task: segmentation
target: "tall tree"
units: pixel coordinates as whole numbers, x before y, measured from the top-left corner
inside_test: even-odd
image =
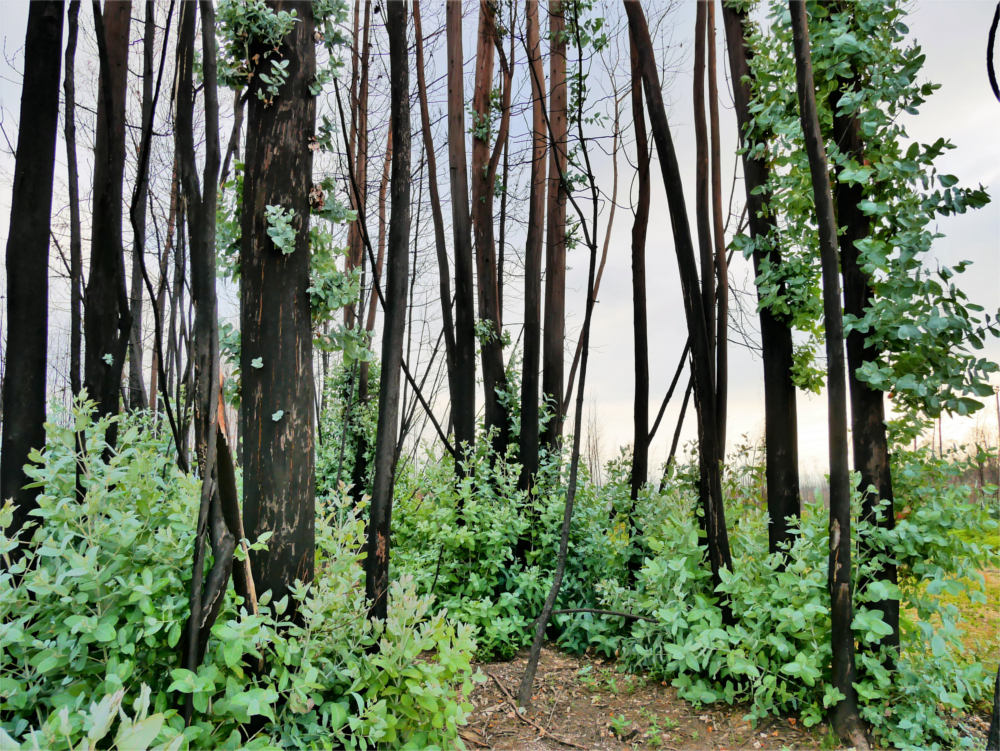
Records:
[[[414,0],[413,7],[417,81],[422,133],[428,173],[428,186],[432,215],[438,271],[440,300],[442,311],[442,331],[445,344],[445,356],[449,390],[453,410],[462,399],[457,360],[456,330],[454,321],[449,264],[443,215],[437,181],[437,170],[435,148],[431,126],[424,66],[423,43],[419,0]],[[464,472],[464,463],[456,462],[456,469],[460,477]]]
[[[498,43],[493,10],[487,0],[481,0],[477,44],[477,61],[472,110],[475,118],[472,143],[472,214],[478,283],[478,311],[481,324],[490,330],[480,340],[485,406],[485,429],[493,432],[492,446],[495,456],[503,456],[509,442],[509,425],[507,413],[497,392],[506,389],[506,382],[502,348],[493,217],[494,183],[496,164],[491,158],[490,139],[491,100],[495,47]],[[497,137],[497,148],[502,147],[510,109],[504,111],[503,122]],[[509,78],[505,91],[509,102]]]
[[[316,74],[313,7],[309,1],[271,0],[267,6],[276,11],[296,11],[298,19],[279,47],[282,62],[287,62],[287,78],[271,105],[251,91],[248,102],[241,254],[241,368],[243,375],[242,419],[244,442],[244,509],[247,537],[252,540],[266,531],[273,532],[267,550],[251,552],[253,577],[259,591],[270,590],[275,601],[283,598],[296,580],[309,581],[313,577],[315,541],[314,396],[312,361],[312,329],[310,299],[309,201],[313,151],[308,147],[315,130],[316,100],[309,90]],[[268,206],[278,206],[294,232],[294,245],[283,249],[276,246],[268,233]],[[265,55],[264,45],[256,41],[250,52]],[[265,84],[256,76],[251,85],[258,90]]]
[[[765,473],[767,504],[769,519],[769,551],[773,554],[794,541],[787,519],[800,515],[800,491],[798,459],[796,390],[793,380],[793,346],[790,321],[783,319],[768,306],[762,306],[759,313],[764,377],[766,467]],[[723,5],[731,79],[734,83],[734,102],[742,142],[745,149],[742,158],[750,234],[754,244],[753,259],[755,274],[759,277],[763,262],[769,259],[773,265],[781,266],[780,251],[776,244],[776,217],[766,209],[771,200],[767,189],[769,165],[760,143],[748,141],[747,132],[752,119],[750,113],[752,78],[749,62],[753,52],[746,31],[747,14],[742,5],[727,1]],[[765,292],[758,290],[759,299]]]
[[[5,354],[5,375],[3,389],[2,468],[0,472],[0,500],[12,499],[17,507],[7,535],[17,536],[37,504],[38,488],[24,489],[29,481],[23,470],[31,450],[44,447],[45,397],[48,325],[48,268],[50,221],[59,107],[59,92],[64,2],[33,2],[29,7],[24,56],[24,72],[8,240],[6,248],[8,339]]]
[[[348,149],[348,159],[353,160],[354,190],[349,191],[351,206],[362,214],[366,213],[368,145],[368,103],[370,82],[369,73],[370,49],[370,33],[372,9],[371,0],[366,0],[361,53],[359,59],[357,51],[357,34],[353,35],[355,48],[352,58],[351,109],[350,139]],[[348,229],[348,244],[347,271],[362,267],[364,254],[364,240],[359,222],[353,222]],[[351,327],[355,326],[357,313],[355,305],[351,304],[344,307],[345,326]]]
[[[476,351],[472,237],[469,210],[468,176],[466,155],[464,115],[465,111],[462,33],[462,3],[446,3],[447,78],[448,92],[448,140],[452,211],[453,245],[455,260],[455,369],[458,386],[454,391],[451,411],[455,434],[456,449],[461,457],[464,443],[470,450],[474,444],[476,412],[475,397],[475,355]]]
[[[90,398],[96,400],[99,416],[118,414],[122,374],[131,326],[131,309],[126,287],[122,234],[123,183],[125,158],[125,121],[131,0],[108,2],[102,17],[99,1],[93,4],[100,62],[94,157],[94,179],[90,271],[85,296],[84,326],[86,346],[84,369],[84,385]],[[107,431],[106,440],[111,449],[116,445],[117,425],[112,424]]]
[[[382,365],[379,389],[379,407],[375,454],[375,475],[367,532],[365,569],[366,595],[370,602],[369,617],[385,621],[388,612],[389,561],[392,504],[395,473],[395,447],[398,428],[402,352],[406,312],[410,210],[410,153],[409,68],[407,52],[407,7],[402,1],[387,4],[386,23],[389,38],[391,117],[395,145],[392,161],[390,222],[384,307],[384,330],[382,344]],[[372,281],[377,288],[379,281],[377,277]]]
[[[564,14],[565,0],[552,0],[549,6],[550,78],[549,134],[551,142],[548,189],[544,326],[542,352],[543,361],[542,392],[545,400],[550,400],[554,414],[547,424],[542,437],[542,444],[551,450],[556,448],[561,440],[563,424],[566,254],[566,188],[562,180],[567,168],[567,116],[568,96],[566,76],[566,26]]]
[[[143,379],[142,317],[143,301],[142,256],[145,250],[146,217],[149,162],[147,157],[144,164],[140,164],[136,182],[136,193],[133,243],[130,294],[131,325],[129,351],[129,407],[134,410],[147,408],[148,404]],[[155,19],[155,1],[147,0],[145,4],[142,81],[142,132],[147,131],[147,123],[151,123],[153,115],[153,61],[156,26]]]
[[[666,115],[653,47],[644,13],[638,2],[626,0],[625,7],[641,66],[643,82],[650,119],[650,127],[657,150],[670,213],[692,353],[692,372],[699,424],[699,462],[706,477],[700,491],[707,539],[708,556],[714,583],[717,587],[721,582],[720,569],[733,569],[722,499],[712,373],[710,335],[706,322],[693,243],[688,223],[682,182]],[[724,617],[728,622],[733,618],[728,604],[723,602]]]
[[[545,78],[542,62],[538,0],[528,0],[525,7],[526,41],[532,101],[532,153],[528,220],[524,262],[524,324],[520,414],[521,422],[519,454],[522,468],[518,486],[522,490],[529,490],[539,467],[539,387],[541,328],[541,272],[545,203],[547,134],[545,128]],[[522,555],[526,553],[525,543],[520,546]]]
[[[884,392],[859,379],[857,372],[866,365],[877,365],[880,359],[876,344],[865,345],[866,334],[853,327],[846,338],[854,468],[861,476],[860,488],[865,493],[862,503],[862,520],[891,530],[895,525],[892,484],[884,404]],[[871,219],[859,208],[865,197],[862,183],[838,179],[850,162],[837,164],[835,194],[838,223],[841,228],[839,243],[844,292],[844,313],[862,320],[869,300],[874,296],[870,276],[864,269],[858,245],[870,235]],[[833,136],[840,152],[849,156],[856,168],[866,163],[865,150],[858,121],[853,111],[842,111],[839,105],[842,96],[851,92],[853,79],[846,77],[831,97],[830,108],[833,113]],[[870,604],[882,612],[883,621],[893,630],[881,643],[894,647],[899,647],[899,599],[883,599]],[[875,577],[895,587],[897,581],[896,566],[888,559]],[[879,518],[879,504],[888,501]],[[875,493],[866,492],[874,487]]]
[[[65,103],[64,132],[67,154],[67,182],[70,218],[70,278],[70,380],[73,397],[77,397],[82,387],[81,378],[81,301],[82,279],[82,238],[80,212],[79,181],[76,141],[75,88],[75,58],[79,27],[80,0],[71,0],[68,12],[68,27],[64,69],[64,93]]]
[[[649,360],[647,318],[645,250],[650,208],[651,185],[650,176],[650,153],[643,106],[641,65],[635,44],[630,32],[631,100],[637,164],[638,192],[632,229],[632,277],[634,349],[635,371],[633,461],[631,477],[631,501],[635,502],[648,474],[649,439]],[[641,561],[637,559],[629,564],[632,569]]]
[[[790,6],[800,116],[811,174],[819,235],[823,282],[824,320],[828,366],[827,375],[830,469],[830,508],[829,585],[832,603],[831,612],[832,684],[843,696],[831,709],[832,726],[841,738],[859,748],[868,749],[857,706],[851,582],[851,506],[847,440],[847,398],[836,218],[830,189],[828,165],[817,110],[805,4],[804,0],[791,0]]]

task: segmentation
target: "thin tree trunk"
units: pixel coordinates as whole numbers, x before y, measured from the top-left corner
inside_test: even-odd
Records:
[[[675,247],[681,279],[684,304],[692,350],[692,371],[695,397],[698,408],[700,465],[704,468],[707,482],[701,493],[709,561],[715,587],[721,584],[720,569],[733,569],[721,492],[710,345],[710,335],[704,313],[693,244],[688,224],[682,183],[664,106],[654,52],[644,13],[639,3],[626,1],[625,6],[641,65],[651,129],[656,145],[671,216]],[[722,601],[723,621],[732,622],[733,617],[727,601]]]
[[[521,425],[519,455],[522,466],[518,489],[530,492],[539,466],[539,380],[541,333],[541,270],[545,201],[547,136],[545,130],[545,80],[542,61],[537,0],[526,0],[526,22],[527,48],[533,106],[532,135],[532,153],[527,234],[524,262],[525,268],[523,355],[521,393]],[[523,565],[530,545],[530,532],[526,532],[518,541],[517,556]],[[530,494],[527,498],[529,517],[533,508]]]
[[[877,347],[865,345],[865,334],[855,329],[846,336],[846,344],[851,407],[854,468],[861,476],[860,488],[864,493],[861,516],[863,520],[890,531],[895,525],[892,482],[886,429],[883,392],[860,380],[856,373],[867,363],[876,363],[879,359]],[[851,185],[838,181],[843,164],[835,168],[838,176],[835,195],[838,221],[843,230],[839,237],[840,256],[844,290],[844,313],[861,319],[874,293],[871,287],[871,277],[863,269],[857,244],[870,234],[870,220],[858,207],[865,197],[861,184]],[[858,122],[853,113],[838,113],[841,94],[838,90],[829,102],[833,113],[834,138],[840,150],[860,165],[865,163],[864,147]],[[899,649],[899,601],[894,599],[871,601],[870,606],[879,610],[892,631],[881,643]],[[898,572],[894,563],[886,562],[872,579],[896,585]],[[875,553],[864,541],[858,553],[864,560]],[[878,519],[879,503],[889,503],[881,510],[882,518]],[[870,580],[860,582],[863,589]],[[874,493],[867,492],[870,487],[876,488]],[[845,85],[851,87],[849,78]]]
[[[123,181],[125,158],[125,122],[131,1],[116,2],[107,4],[107,19],[102,15],[99,2],[93,4],[100,62],[99,91],[95,137],[91,254],[84,315],[86,347],[84,369],[84,385],[90,397],[96,401],[98,416],[118,415],[121,378],[131,327],[131,314],[126,286],[122,238]],[[117,423],[108,427],[106,441],[110,451],[116,446]]]
[[[986,746],[986,751],[1000,751],[1000,670],[999,668],[995,685],[993,705]],[[1000,6],[998,6],[998,16],[1000,16]]]
[[[705,58],[707,15],[707,2],[697,2],[694,54],[694,86],[693,93],[696,151],[696,218],[701,270],[701,296],[709,339],[709,346],[712,399],[715,402],[715,288],[714,255],[710,211],[710,169],[708,136],[705,109]]]
[[[462,3],[446,3],[446,24],[448,67],[448,139],[452,210],[453,244],[455,259],[455,366],[457,386],[452,396],[452,414],[457,451],[471,451],[475,442],[476,407],[475,402],[476,374],[475,307],[472,242],[470,221],[466,148],[464,81],[462,38]]]
[[[9,230],[6,252],[8,331],[2,400],[2,468],[0,472],[0,499],[14,499],[13,520],[5,534],[16,539],[37,506],[38,488],[24,489],[29,480],[23,470],[31,451],[44,448],[48,318],[48,268],[50,221],[59,107],[59,83],[64,2],[36,2],[29,5],[24,56],[24,71]]]
[[[172,171],[170,205],[167,224],[166,238],[161,253],[159,268],[160,273],[156,297],[154,319],[157,323],[155,334],[155,345],[152,356],[150,395],[150,408],[155,414],[159,409],[159,391],[166,388],[165,392],[169,397],[169,390],[166,385],[166,378],[160,376],[167,359],[163,355],[163,339],[166,308],[166,296],[168,281],[168,263],[173,244],[178,202],[179,183],[175,158]]]
[[[837,241],[837,228],[829,183],[829,173],[816,105],[805,4],[803,0],[791,0],[790,7],[800,113],[815,199],[823,277],[824,317],[828,363],[827,386],[829,410],[830,492],[830,534],[829,583],[831,598],[832,685],[845,696],[831,708],[831,724],[843,741],[859,748],[868,748],[858,711],[855,678],[855,664],[851,583],[851,507],[847,438],[847,397]]]
[[[297,12],[298,21],[279,47],[282,59],[288,62],[288,77],[276,106],[266,107],[252,89],[248,101],[241,259],[242,346],[241,369],[243,374],[244,498],[245,526],[249,540],[267,531],[274,532],[266,551],[250,551],[253,575],[259,591],[271,590],[274,602],[284,598],[295,581],[310,582],[313,576],[315,544],[314,406],[311,313],[309,299],[309,191],[312,179],[312,152],[307,146],[315,131],[316,99],[308,91],[316,72],[313,9],[311,2],[269,2],[272,9]],[[287,255],[279,251],[268,236],[265,207],[275,205],[294,212],[295,250]],[[264,367],[253,368],[251,362],[260,357]]]
[[[793,345],[789,323],[775,315],[766,305],[759,312],[764,375],[766,478],[767,507],[769,516],[769,552],[774,553],[788,548],[794,540],[788,521],[789,516],[796,519],[800,516],[800,491],[798,459],[796,390],[792,379]],[[755,244],[753,255],[755,274],[759,277],[762,265],[768,257],[772,264],[780,266],[781,256],[776,244],[777,237],[775,216],[763,208],[771,202],[767,187],[769,168],[766,156],[762,154],[755,158],[750,154],[756,144],[746,142],[745,133],[751,119],[751,73],[749,65],[752,49],[746,35],[747,14],[730,2],[723,2],[723,10],[730,64],[730,78],[734,83],[734,102],[743,145],[749,147],[742,156],[750,232]]]
[[[472,150],[472,214],[478,278],[478,304],[479,320],[490,325],[490,335],[480,340],[485,407],[485,428],[488,433],[494,431],[492,441],[494,457],[503,457],[509,442],[509,427],[507,415],[497,392],[506,388],[498,304],[497,273],[493,217],[494,175],[487,125],[490,115],[490,103],[495,51],[495,28],[491,10],[486,0],[481,0],[480,5],[476,75],[473,102],[473,111],[478,121],[473,129]],[[498,135],[498,147],[502,146],[503,132]]]
[[[556,451],[561,442],[563,428],[565,320],[566,228],[566,193],[561,177],[567,170],[567,105],[565,20],[563,0],[551,0],[549,7],[550,56],[550,91],[549,124],[551,142],[548,190],[544,326],[542,352],[543,362],[542,385],[543,399],[551,401],[554,414],[547,424],[540,442],[550,451]]]
[[[365,213],[367,194],[367,164],[368,134],[367,119],[369,83],[370,37],[372,6],[371,0],[366,0],[361,58],[358,63],[355,51],[355,65],[359,65],[360,74],[356,77],[352,74],[351,109],[351,121],[348,159],[353,159],[356,190],[350,192],[351,207],[361,213]],[[348,233],[348,243],[347,272],[357,268],[363,263],[364,247],[361,231],[357,221],[351,224]],[[355,307],[352,303],[344,308],[345,325],[349,328],[355,327],[357,315]],[[357,152],[351,153],[355,147]]]
[[[369,618],[386,620],[388,611],[389,564],[392,504],[395,470],[393,464],[398,426],[403,337],[405,325],[410,211],[410,155],[409,66],[407,56],[406,7],[404,3],[388,3],[386,11],[386,23],[389,39],[390,64],[391,122],[396,146],[393,152],[391,186],[391,206],[386,287],[378,420],[375,454],[375,474],[367,533],[365,569],[366,595],[370,603]]]
[[[420,15],[419,0],[414,0],[413,7],[414,31],[416,43],[416,67],[422,131],[428,171],[428,182],[438,266],[439,282],[449,393],[453,404],[462,399],[458,394],[460,387],[456,357],[456,337],[451,298],[450,266],[448,258],[443,216],[437,182],[436,160],[435,149],[431,127],[425,78],[423,51],[423,38]],[[464,476],[464,463],[456,462],[456,470],[459,476]]]
[[[75,101],[75,58],[79,26],[80,0],[71,0],[68,13],[68,36],[64,67],[65,120],[64,131],[67,153],[68,191],[71,239],[70,244],[71,271],[70,310],[70,374],[71,388],[74,399],[78,396],[82,387],[81,378],[81,333],[82,247],[79,188],[79,175],[76,144]]]
[[[134,410],[148,409],[148,403],[143,378],[142,318],[143,294],[142,262],[140,258],[145,251],[145,238],[149,163],[148,158],[139,167],[136,182],[137,198],[134,225],[133,250],[130,291],[130,307],[132,318],[129,349],[129,409]],[[147,123],[151,123],[153,116],[153,62],[156,26],[155,21],[155,1],[147,0],[145,4],[142,85],[142,131],[147,131]]]
[[[720,463],[725,461],[727,412],[728,370],[728,269],[722,212],[721,155],[719,119],[719,98],[717,78],[715,7],[714,1],[705,3],[707,14],[708,79],[711,168],[712,207],[715,266],[717,274],[716,297],[717,306],[716,319],[716,359],[715,368],[716,390],[716,413]]]
[[[636,47],[630,33],[631,86],[631,99],[637,159],[638,195],[632,229],[632,268],[633,322],[635,357],[635,388],[633,414],[634,429],[633,448],[633,462],[630,483],[630,497],[633,503],[637,500],[640,489],[646,483],[648,472],[649,364],[647,320],[645,249],[650,207],[651,186],[650,175],[650,154],[643,105],[641,67]],[[629,568],[634,573],[637,561],[632,561]]]
[[[386,240],[386,197],[390,175],[391,160],[393,152],[393,137],[392,126],[390,121],[390,129],[387,137],[383,173],[378,196],[378,253],[373,278],[381,278],[384,264]],[[374,330],[376,313],[377,309],[374,284],[368,299],[366,329],[371,334]],[[368,362],[362,362],[362,368],[367,371]]]

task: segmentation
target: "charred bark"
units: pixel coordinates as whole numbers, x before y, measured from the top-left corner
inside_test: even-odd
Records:
[[[84,369],[84,385],[90,398],[96,400],[98,416],[117,415],[119,410],[120,385],[131,325],[131,312],[126,287],[122,237],[123,182],[125,157],[125,113],[131,1],[108,3],[106,18],[102,15],[99,2],[93,4],[100,62],[98,107],[95,137],[91,252],[89,277],[85,295],[84,325],[86,346]],[[117,437],[117,424],[111,424],[105,436],[110,451],[115,448]]]
[[[68,12],[67,46],[65,55],[64,90],[65,105],[64,132],[67,153],[68,191],[71,236],[70,245],[71,270],[70,275],[70,377],[71,389],[74,399],[78,396],[82,387],[81,376],[81,342],[82,245],[79,188],[79,173],[77,157],[75,99],[75,58],[79,27],[80,0],[71,0]]]
[[[847,438],[847,397],[837,240],[837,226],[830,189],[827,160],[817,111],[805,5],[804,0],[791,0],[790,5],[800,116],[809,163],[816,208],[823,279],[824,319],[828,363],[827,386],[829,409],[830,479],[830,523],[829,585],[831,597],[831,613],[832,685],[845,696],[831,708],[831,724],[842,740],[859,748],[868,748],[857,706],[851,582],[851,507]]]
[[[788,548],[794,540],[787,518],[800,516],[800,489],[798,463],[796,389],[792,380],[793,346],[789,322],[778,317],[767,306],[759,312],[763,359],[765,412],[766,491],[769,519],[769,552],[774,553]],[[765,259],[780,267],[781,257],[776,244],[776,219],[769,210],[770,196],[767,187],[769,168],[765,155],[750,154],[756,144],[747,142],[745,133],[750,123],[751,86],[749,60],[753,52],[745,35],[746,12],[725,1],[723,11],[730,65],[731,79],[734,83],[734,102],[743,146],[748,149],[742,156],[750,233],[755,245],[753,256],[755,274],[759,276]]]
[[[276,10],[297,11],[298,21],[279,47],[282,59],[289,62],[287,81],[270,107],[252,92],[248,99],[241,261],[241,310],[243,391],[241,420],[244,439],[244,513],[248,539],[273,531],[267,550],[251,552],[252,573],[259,591],[271,590],[274,602],[286,596],[296,579],[307,583],[313,577],[315,541],[314,400],[310,295],[308,222],[313,153],[308,146],[315,129],[316,103],[308,88],[316,73],[312,3],[280,0],[268,4]],[[265,207],[275,205],[294,212],[295,250],[284,255],[268,237]],[[261,357],[263,368],[253,368],[251,362]]]
[[[405,328],[410,210],[410,150],[409,71],[407,55],[406,7],[404,3],[388,3],[386,11],[386,23],[389,39],[390,63],[391,121],[396,146],[393,152],[391,184],[391,209],[388,250],[388,264],[384,305],[384,325],[373,492],[367,530],[365,570],[366,595],[370,603],[369,618],[383,620],[387,619],[392,500],[395,475],[394,456],[398,426],[403,337]]]
[[[8,537],[17,538],[37,503],[38,488],[24,489],[29,480],[23,469],[31,450],[45,447],[45,397],[48,325],[48,268],[50,221],[59,107],[59,93],[64,2],[35,2],[29,6],[24,55],[24,71],[9,230],[6,253],[8,329],[3,390],[2,465],[0,472],[0,500],[12,499],[16,506],[11,526],[6,531]]]

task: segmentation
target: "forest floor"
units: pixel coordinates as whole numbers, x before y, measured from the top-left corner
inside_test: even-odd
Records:
[[[825,723],[806,730],[795,717],[773,717],[754,726],[745,719],[749,707],[718,704],[697,708],[677,696],[677,691],[666,683],[635,675],[618,673],[616,663],[595,657],[572,655],[544,647],[536,675],[532,707],[519,717],[514,708],[516,695],[527,659],[526,649],[510,662],[480,663],[476,666],[488,677],[485,683],[477,684],[469,699],[475,707],[467,725],[460,733],[468,749],[492,749],[496,751],[546,751],[571,748],[623,751],[630,748],[675,751],[780,751],[840,748]],[[982,716],[971,715],[962,719],[963,732],[984,744],[988,728],[988,707]]]

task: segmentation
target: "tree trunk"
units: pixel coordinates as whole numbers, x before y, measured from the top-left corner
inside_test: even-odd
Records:
[[[137,179],[136,191],[138,196],[136,204],[135,227],[138,231],[134,234],[130,292],[130,307],[132,318],[129,355],[129,406],[132,411],[149,408],[143,380],[142,318],[143,296],[142,264],[140,258],[145,249],[145,238],[149,167],[147,159],[140,169]],[[142,85],[142,127],[144,133],[153,116],[153,60],[156,28],[155,21],[155,2],[148,0],[145,4]]]
[[[416,67],[422,131],[428,171],[428,181],[437,258],[445,351],[449,390],[452,406],[461,401],[459,376],[456,357],[456,334],[453,316],[450,271],[443,216],[437,182],[435,147],[431,127],[425,78],[423,51],[423,38],[418,0],[414,0],[413,7],[414,31],[416,43]],[[463,464],[459,462],[455,465],[459,477],[464,474]]]
[[[519,479],[519,490],[530,491],[539,465],[539,387],[541,328],[541,268],[545,203],[547,133],[545,129],[545,82],[540,43],[540,29],[537,0],[528,0],[525,7],[529,74],[533,104],[532,137],[532,153],[528,219],[525,255],[523,350],[520,415],[521,423],[519,454],[522,469]],[[530,539],[526,537],[518,542],[519,560],[525,561]]]
[[[790,546],[794,540],[787,518],[800,516],[800,490],[798,465],[796,389],[792,380],[793,350],[791,330],[787,321],[778,318],[767,306],[759,312],[764,374],[766,476],[767,507],[769,516],[769,553],[775,553]],[[771,201],[766,189],[769,167],[765,155],[755,158],[744,152],[743,161],[750,233],[756,245],[753,255],[755,274],[759,276],[762,262],[769,257],[772,263],[780,266],[781,258],[776,243],[776,218],[764,209]],[[739,83],[734,86],[735,107],[742,140],[750,122],[751,84],[749,62],[752,52],[744,30],[748,14],[725,1],[723,6],[732,81]],[[749,152],[754,145],[743,142]]]
[[[727,410],[728,370],[728,269],[722,212],[721,157],[719,118],[719,99],[717,78],[715,7],[714,1],[705,3],[707,15],[708,84],[711,166],[712,209],[715,267],[717,275],[716,298],[716,359],[715,368],[716,390],[716,413],[720,463],[725,461]]]
[[[106,3],[106,18],[102,17],[99,2],[94,1],[101,72],[99,76],[97,118],[95,136],[91,255],[84,316],[85,338],[86,342],[84,384],[90,398],[96,400],[98,416],[118,415],[121,377],[130,332],[131,316],[126,286],[122,239],[123,178],[125,158],[125,113],[131,1]],[[117,423],[108,427],[106,438],[109,449],[114,449],[117,437]]]
[[[632,228],[632,267],[633,323],[635,355],[635,372],[633,461],[631,477],[631,499],[634,504],[648,475],[649,433],[649,364],[647,318],[645,250],[650,206],[651,185],[650,176],[650,154],[643,105],[641,67],[636,48],[630,34],[631,84],[631,98],[637,158],[638,196]]]
[[[712,401],[715,402],[715,280],[714,255],[710,211],[710,170],[708,137],[705,110],[705,58],[707,14],[707,2],[697,2],[694,54],[694,86],[693,93],[696,151],[696,219],[701,271],[701,295],[709,342]]]
[[[367,119],[369,84],[370,34],[372,7],[371,0],[366,0],[361,58],[359,63],[355,52],[355,65],[359,65],[360,69],[358,80],[352,74],[351,109],[352,114],[348,158],[354,160],[354,171],[357,195],[354,191],[349,191],[351,206],[361,214],[366,214],[368,132]],[[347,270],[350,271],[362,265],[364,253],[364,241],[359,221],[351,222],[348,232],[348,245]],[[354,304],[345,306],[344,315],[345,325],[349,328],[355,327],[357,316]],[[358,38],[355,33],[354,44]]]
[[[81,378],[81,342],[82,238],[80,213],[79,182],[76,142],[75,107],[75,58],[79,26],[80,0],[71,0],[68,15],[68,36],[65,57],[64,90],[65,102],[64,132],[67,154],[68,192],[71,237],[70,246],[71,267],[70,280],[70,380],[73,397],[77,398],[82,387]]]
[[[58,120],[61,53],[64,2],[35,2],[29,6],[24,56],[24,69],[9,230],[6,252],[8,330],[3,391],[2,466],[0,473],[0,499],[12,499],[16,507],[7,535],[16,538],[37,505],[38,488],[24,489],[29,480],[23,470],[31,450],[44,448],[48,318],[48,268],[50,221]]]
[[[847,401],[836,223],[829,182],[829,173],[816,105],[806,12],[804,0],[791,0],[790,5],[800,114],[812,180],[816,209],[823,277],[824,321],[828,362],[827,386],[829,410],[830,478],[830,534],[829,583],[831,598],[832,685],[845,696],[831,708],[831,724],[843,741],[864,749],[868,748],[858,712],[856,691],[854,687],[855,665],[851,584],[851,518],[847,439]]]
[[[473,101],[473,113],[478,122],[474,123],[472,144],[472,214],[478,277],[478,309],[480,322],[489,325],[490,335],[480,341],[485,405],[485,428],[488,434],[493,430],[492,445],[494,457],[503,457],[509,442],[509,426],[506,412],[496,391],[506,389],[498,303],[497,273],[493,218],[494,184],[491,173],[489,133],[490,103],[494,62],[495,29],[491,11],[487,2],[483,1],[480,5],[476,74]],[[501,133],[498,146],[503,142]]]
[[[551,451],[556,450],[561,442],[563,422],[566,252],[566,193],[560,177],[565,174],[567,165],[567,112],[566,51],[564,7],[563,0],[552,0],[549,7],[550,55],[550,93],[549,124],[551,143],[548,188],[545,294],[542,389],[543,399],[552,401],[550,407],[554,412],[541,437],[542,445]]]
[[[284,597],[296,580],[310,581],[313,575],[315,542],[314,411],[311,311],[309,297],[309,223],[312,152],[307,146],[315,130],[316,103],[308,88],[316,73],[314,27],[311,2],[268,2],[274,10],[297,11],[298,20],[279,48],[282,59],[289,62],[288,79],[270,108],[251,91],[248,102],[241,259],[241,307],[243,395],[242,410],[244,445],[244,512],[248,539],[254,539],[265,531],[274,532],[266,550],[251,552],[253,577],[259,591],[271,590],[274,602]],[[276,205],[294,213],[295,250],[286,255],[276,248],[266,232],[265,206]],[[250,363],[260,357],[264,367],[256,368]]]
[[[1000,751],[1000,670],[998,670],[995,686],[993,705],[986,746],[986,751]],[[1000,7],[998,7],[998,16],[1000,16]]]
[[[652,134],[656,145],[671,217],[675,246],[681,278],[683,298],[692,351],[692,372],[701,439],[699,443],[700,463],[706,476],[706,484],[701,493],[709,561],[715,587],[722,583],[719,572],[722,568],[733,569],[721,492],[710,346],[710,334],[706,323],[693,244],[688,224],[682,183],[666,115],[652,43],[644,14],[639,3],[625,1],[625,7],[641,66]],[[727,602],[722,601],[723,617],[726,622],[732,622],[732,614]]]
[[[846,336],[846,343],[851,407],[854,468],[861,476],[860,488],[864,494],[861,517],[870,523],[891,531],[895,525],[892,482],[886,429],[883,392],[858,379],[857,372],[864,364],[878,362],[878,349],[874,346],[865,346],[865,334],[855,329]],[[838,223],[843,229],[839,237],[841,267],[844,287],[844,313],[859,318],[864,318],[866,306],[874,295],[869,274],[863,270],[857,244],[870,234],[870,220],[858,207],[865,197],[862,185],[841,183],[838,178],[836,185],[836,203]],[[840,150],[860,165],[865,163],[864,148],[858,122],[852,113],[838,114],[840,95],[839,90],[829,102],[833,113],[834,139]],[[884,620],[892,629],[892,633],[880,643],[899,649],[899,600],[888,599],[871,602],[870,606],[881,611]],[[897,581],[897,570],[894,564],[888,562],[874,578],[895,585]],[[865,559],[874,553],[869,545],[862,544],[858,554]],[[882,509],[882,520],[877,519],[879,504],[887,500],[888,506]],[[838,166],[836,170],[838,177],[844,167]],[[861,581],[861,587],[867,586],[868,581]],[[867,492],[873,486],[875,493]]]
[[[391,209],[384,308],[384,323],[377,434],[376,439],[374,484],[367,533],[365,569],[366,595],[370,602],[369,618],[386,620],[388,601],[391,518],[395,470],[394,457],[398,425],[403,336],[405,327],[410,211],[410,152],[409,71],[407,55],[406,7],[404,3],[389,3],[386,10],[390,60],[391,120],[395,145],[393,152],[391,186]]]
[[[448,139],[452,210],[453,244],[455,259],[455,369],[458,386],[454,393],[451,405],[456,447],[460,457],[473,448],[475,441],[476,406],[475,401],[476,377],[475,357],[476,353],[473,260],[469,205],[464,116],[465,111],[462,36],[462,3],[446,3],[446,24],[448,67]]]

